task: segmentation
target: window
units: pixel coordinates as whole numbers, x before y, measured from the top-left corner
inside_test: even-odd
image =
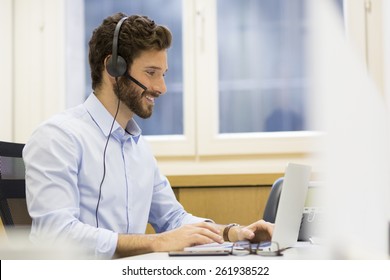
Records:
[[[219,102],[219,133],[259,132],[276,131],[301,131],[306,129],[306,110],[307,78],[305,66],[307,58],[305,41],[306,25],[305,0],[278,0],[268,1],[246,0],[242,1],[228,0],[218,0],[217,5],[218,50]]]
[[[78,77],[84,76],[89,80],[89,69],[83,57],[92,28],[98,25],[104,17],[119,10],[129,13],[147,13],[157,21],[169,26],[174,33],[174,45],[169,53],[169,93],[158,101],[176,104],[174,112],[167,112],[167,121],[157,118],[148,120],[140,125],[150,138],[154,152],[160,161],[175,162],[180,168],[187,159],[189,171],[194,164],[216,159],[226,167],[237,166],[237,162],[243,159],[254,159],[269,167],[269,158],[276,158],[283,162],[295,155],[310,152],[311,139],[315,136],[304,112],[308,107],[305,100],[299,99],[312,96],[308,90],[307,69],[293,65],[288,71],[298,71],[287,80],[291,85],[284,86],[281,80],[280,69],[274,67],[279,58],[271,52],[275,50],[260,40],[265,33],[252,39],[256,42],[246,46],[245,53],[260,44],[264,54],[256,60],[265,63],[266,68],[260,70],[252,65],[251,55],[234,52],[238,45],[237,40],[247,40],[249,32],[254,32],[257,24],[263,30],[282,30],[283,20],[299,26],[287,26],[296,35],[305,36],[306,15],[303,3],[297,0],[263,0],[259,1],[243,0],[188,0],[160,1],[156,0],[140,1],[64,1],[14,1],[6,0],[2,12],[5,20],[4,33],[8,38],[12,34],[13,39],[6,41],[4,54],[12,50],[12,61],[5,59],[3,100],[9,109],[2,113],[5,119],[11,118],[3,132],[5,138],[25,143],[39,123],[68,107],[80,103],[74,99],[90,92],[90,85]],[[387,11],[385,1],[351,1],[333,0],[341,13],[346,13],[346,34],[357,41],[361,56],[369,62],[368,69],[385,89],[386,68],[389,64],[387,52],[380,49],[383,44],[375,43],[377,38],[386,41],[389,23],[381,11]],[[266,111],[271,109],[282,88],[289,89],[295,110],[302,114],[302,129],[290,131],[284,128],[274,131],[265,127]],[[303,48],[296,53],[303,58],[305,47],[285,32],[276,34],[270,31],[271,41],[278,51],[283,48],[274,42],[288,42],[288,46]],[[229,35],[236,39],[223,49],[221,44]],[[90,17],[85,26],[89,31],[84,32],[83,15]],[[171,103],[166,100],[174,95],[178,96]],[[168,128],[160,128],[161,124],[173,124]],[[229,25],[233,27],[231,32],[222,28]],[[294,62],[290,51],[286,57]],[[79,75],[80,69],[85,69],[85,75]],[[237,104],[248,98],[247,104]],[[238,63],[243,60],[249,67]],[[271,75],[263,71],[272,69]],[[81,41],[76,44],[69,39]],[[174,67],[177,74],[171,74]],[[249,117],[258,114],[259,118]],[[255,11],[264,11],[265,15]],[[69,93],[76,93],[72,98]],[[156,121],[155,125],[146,126]]]
[[[201,156],[304,154],[311,151],[311,143],[315,134],[308,119],[307,113],[310,79],[305,66],[308,52],[305,42],[307,34],[307,13],[305,9],[306,0],[269,0],[265,1],[247,0],[184,0],[116,1],[105,0],[96,5],[96,1],[84,0],[85,8],[85,22],[86,46],[92,31],[107,15],[120,11],[129,14],[145,14],[160,24],[167,25],[173,33],[174,38],[172,47],[168,52],[169,71],[166,78],[168,93],[157,102],[153,116],[148,120],[137,119],[145,135],[147,135],[157,156]],[[86,62],[87,94],[90,88],[89,68]]]

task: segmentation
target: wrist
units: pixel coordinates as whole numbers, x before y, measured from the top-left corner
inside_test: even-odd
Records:
[[[157,242],[157,235],[155,234],[148,235],[124,234],[119,234],[115,254],[118,257],[123,257],[141,254],[154,252],[160,247],[159,242]]]
[[[229,235],[230,242],[236,242],[242,240],[240,237],[240,233],[241,229],[245,226],[238,225],[232,228],[231,229]]]
[[[164,245],[166,246],[167,239],[166,241],[165,238],[166,240],[164,233],[160,233],[156,234],[153,234],[149,236],[149,237],[151,241],[151,251],[154,252],[161,252],[165,250]]]

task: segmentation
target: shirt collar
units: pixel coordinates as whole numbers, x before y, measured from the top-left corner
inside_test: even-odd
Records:
[[[107,138],[110,131],[113,119],[113,117],[107,110],[100,101],[95,95],[92,92],[84,103],[86,109],[93,120],[101,130]],[[127,130],[130,134],[137,143],[142,131],[134,119],[130,119],[126,127],[126,131],[121,127],[116,120],[112,129],[112,135],[120,135],[124,136]]]
[[[138,125],[134,119],[132,118],[128,123],[126,127],[126,131],[131,134],[135,142],[137,143],[142,132],[141,128]]]

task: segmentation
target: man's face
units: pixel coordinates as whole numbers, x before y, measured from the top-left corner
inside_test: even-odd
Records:
[[[119,93],[116,85],[114,85],[114,90],[119,99],[135,114],[144,119],[149,118],[152,114],[155,102],[155,99],[166,92],[166,88],[164,76],[168,69],[167,64],[167,54],[165,49],[161,51],[145,51],[141,53],[141,55],[134,60],[129,74],[145,86],[148,88],[145,90],[125,77],[121,77],[118,81]]]

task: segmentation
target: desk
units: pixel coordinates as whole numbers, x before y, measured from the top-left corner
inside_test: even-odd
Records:
[[[296,246],[288,249],[283,252],[283,256],[277,257],[268,257],[251,254],[252,255],[240,256],[229,255],[225,256],[197,256],[175,257],[171,257],[167,255],[169,254],[164,252],[160,253],[152,253],[135,256],[131,257],[127,257],[120,260],[130,259],[128,260],[174,260],[217,260],[221,261],[242,260],[320,260],[329,259],[329,255],[325,247],[317,245],[313,245],[308,242],[297,242]]]

